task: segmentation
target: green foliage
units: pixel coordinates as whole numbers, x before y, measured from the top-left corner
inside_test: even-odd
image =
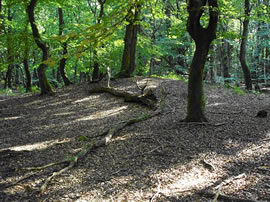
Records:
[[[40,88],[37,86],[32,86],[31,91],[34,93],[40,93]]]
[[[107,0],[104,9],[104,15],[98,23],[100,7],[97,1],[90,1],[89,5],[87,1],[63,0],[39,0],[35,10],[36,20],[43,41],[47,43],[50,48],[50,58],[46,62],[50,67],[47,72],[49,81],[60,87],[64,84],[57,81],[52,71],[56,71],[62,57],[63,43],[67,43],[68,53],[63,57],[67,58],[66,73],[70,78],[75,77],[75,66],[77,70],[77,76],[82,72],[93,73],[93,52],[97,50],[97,60],[100,66],[101,72],[105,73],[106,66],[110,66],[113,76],[120,72],[124,43],[124,32],[127,22],[126,17],[130,9],[134,4],[135,0]],[[136,22],[140,27],[137,43],[136,69],[134,74],[148,76],[151,59],[154,59],[153,74],[163,78],[188,80],[184,77],[173,72],[187,73],[194,53],[194,44],[186,30],[187,18],[188,14],[186,1],[170,0],[166,1],[150,0],[139,0],[142,5],[141,20]],[[218,26],[217,40],[213,42],[206,66],[207,72],[212,68],[215,74],[215,81],[222,84],[228,83],[232,86],[243,81],[243,77],[239,61],[239,43],[242,24],[244,17],[243,1],[234,1],[219,0],[219,12],[220,16]],[[5,74],[10,64],[18,64],[22,69],[24,56],[28,56],[30,70],[32,75],[34,69],[40,64],[40,51],[35,43],[25,10],[31,0],[3,0],[2,14],[3,18],[0,18],[0,73]],[[270,80],[270,76],[263,70],[269,66],[269,59],[266,54],[270,48],[269,38],[270,30],[269,2],[250,0],[251,6],[251,11],[247,49],[247,60],[255,81],[262,82]],[[220,47],[223,47],[223,39],[233,47],[222,55],[231,55],[229,67],[230,78],[226,79],[223,78],[221,61],[222,57]],[[64,24],[63,35],[59,37],[58,7],[63,9]],[[201,19],[202,26],[207,27],[208,18],[206,11]],[[12,19],[8,19],[8,9],[10,9]],[[34,91],[40,91],[35,86]]]
[[[239,95],[245,95],[245,91],[240,88],[241,87],[234,86],[233,88],[234,92],[238,94]]]
[[[12,89],[7,88],[5,89],[0,89],[0,94],[9,96],[13,96],[17,95],[14,93]]]
[[[170,73],[166,75],[160,75],[162,76],[158,75],[153,75],[153,77],[166,79],[179,80],[186,82],[188,82],[188,79],[185,77],[181,75],[179,75],[173,72]]]

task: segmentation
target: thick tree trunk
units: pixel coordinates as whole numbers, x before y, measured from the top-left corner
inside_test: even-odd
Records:
[[[216,30],[218,18],[218,14],[216,9],[218,9],[217,0],[205,0],[201,1],[195,0],[190,0],[188,6],[189,17],[188,18],[187,29],[189,33],[194,40],[196,45],[196,49],[195,52],[190,69],[188,85],[188,92],[187,115],[184,121],[191,122],[203,122],[207,121],[207,120],[204,114],[205,108],[205,100],[203,90],[203,79],[204,67],[207,57],[211,41],[215,39],[216,35]],[[210,15],[208,27],[204,29],[200,23],[200,19],[204,12],[204,7],[208,1],[209,8],[209,15]]]
[[[245,19],[243,23],[243,30],[241,42],[240,51],[240,61],[244,76],[245,83],[247,91],[248,90],[252,90],[252,85],[251,76],[249,68],[247,64],[246,57],[246,46],[247,42],[248,34],[249,18],[250,12],[249,0],[245,0]]]
[[[49,57],[49,49],[47,45],[41,41],[41,38],[36,24],[34,15],[34,11],[37,1],[38,0],[31,0],[31,1],[26,11],[28,15],[29,21],[31,25],[32,30],[34,39],[38,47],[41,49],[42,53],[42,61],[38,68],[38,72],[39,82],[41,90],[41,95],[47,94],[51,94],[52,93],[52,89],[48,81],[46,74],[46,70],[48,66],[47,64],[44,64],[44,60],[45,62]]]
[[[204,43],[206,44],[196,44],[196,48],[195,52],[190,69],[189,75],[188,90],[188,101],[186,121],[199,122],[203,122],[207,121],[207,120],[204,114],[205,108],[205,100],[203,90],[203,84],[204,66],[207,58],[209,47],[210,44]]]
[[[62,55],[63,55],[62,59],[60,60],[59,69],[61,76],[64,82],[65,86],[71,85],[72,84],[70,80],[68,78],[65,71],[66,60],[67,60],[65,55],[68,53],[67,48],[67,44],[65,41],[62,45],[63,47],[63,51]],[[63,33],[64,23],[63,15],[63,11],[62,8],[58,8],[59,20],[59,35],[60,37]]]
[[[124,50],[122,60],[122,64],[119,76],[120,78],[129,77],[130,77],[133,72],[134,72],[136,65],[136,52],[137,36],[139,25],[136,24],[139,19],[139,15],[141,7],[142,6],[138,4],[136,5],[135,6],[135,11],[134,15],[132,9],[130,9],[130,14],[132,19],[128,19],[126,20],[130,23],[126,26],[126,29],[124,41]]]

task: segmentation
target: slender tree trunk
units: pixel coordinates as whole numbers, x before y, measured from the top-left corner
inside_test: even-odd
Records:
[[[34,10],[38,0],[31,0],[31,1],[26,11],[28,15],[29,21],[31,25],[32,30],[34,39],[38,47],[41,49],[42,53],[42,61],[38,68],[38,72],[39,82],[41,90],[41,95],[47,94],[51,94],[52,93],[52,89],[48,81],[46,74],[46,70],[48,66],[47,64],[44,64],[44,60],[45,62],[49,57],[49,47],[44,43],[42,41],[35,21]]]
[[[93,61],[94,66],[93,69],[94,67],[92,78],[92,80],[99,80],[100,76],[100,64],[98,60],[98,50],[95,48],[93,52],[93,59],[94,63]],[[107,0],[98,0],[99,6],[100,6],[100,10],[97,18],[97,24],[100,24],[102,22],[102,18],[104,15],[104,8],[106,1]],[[89,6],[91,7],[90,5],[90,1],[87,2],[89,2]],[[97,13],[95,12],[94,12],[95,14]]]
[[[72,84],[70,80],[68,78],[65,71],[66,59],[67,61],[66,56],[67,52],[68,54],[67,48],[67,44],[65,41],[62,45],[63,49],[63,53],[62,54],[63,56],[61,60],[60,61],[59,70],[62,78],[64,82],[65,86],[67,86],[71,84]],[[58,8],[59,20],[59,36],[62,36],[63,32],[64,24],[63,12],[62,8]]]
[[[20,82],[20,67],[17,63],[15,66],[14,64],[15,70],[14,81],[15,87],[19,86]]]
[[[92,79],[94,80],[98,80],[100,75],[99,66],[97,51],[96,48],[93,52],[94,67]]]
[[[27,92],[31,92],[32,84],[30,70],[29,72],[28,58],[24,58],[23,62],[24,66],[24,69],[26,77],[26,90]]]
[[[189,14],[187,26],[187,29],[192,38],[194,39],[196,46],[195,54],[194,54],[191,66],[189,71],[188,92],[187,115],[185,121],[190,122],[203,122],[207,121],[207,120],[204,114],[205,110],[205,100],[203,90],[203,79],[204,67],[207,57],[210,45],[210,44],[216,37],[216,32],[218,17],[218,13],[216,9],[218,9],[217,0],[204,0],[200,1],[194,0],[190,0],[188,3],[188,10]],[[204,8],[207,2],[209,7],[209,15],[210,15],[208,27],[204,29],[200,23],[200,19],[204,12]]]
[[[230,78],[229,70],[230,66],[231,54],[231,49],[230,45],[227,41],[223,39],[222,42],[222,43],[219,47],[219,53],[221,64],[223,70],[223,74],[224,82],[226,83],[230,82],[228,80],[228,78]]]
[[[8,69],[6,73],[5,83],[4,88],[12,88],[12,71],[14,66],[13,62],[14,63],[13,49],[11,33],[11,26],[9,23],[8,27],[7,36],[7,51]],[[10,24],[12,20],[11,12],[10,8],[8,8],[8,20]]]
[[[124,50],[122,60],[122,64],[119,76],[120,78],[129,77],[130,77],[133,72],[134,72],[136,65],[136,53],[137,35],[139,27],[139,26],[140,25],[136,24],[139,19],[139,14],[141,9],[141,5],[137,3],[136,2],[135,8],[135,12],[134,14],[131,8],[130,11],[130,17],[126,20],[130,23],[126,26],[126,29],[124,41]]]
[[[247,91],[248,90],[252,90],[252,85],[251,76],[249,68],[247,64],[246,57],[246,47],[248,35],[249,18],[250,12],[250,7],[249,0],[245,0],[245,18],[243,24],[243,30],[241,42],[240,51],[240,61],[244,76],[245,83]]]
[[[78,61],[76,61],[74,69],[74,81],[72,82],[77,83],[77,69]]]
[[[26,92],[30,92],[32,87],[32,83],[31,76],[29,69],[28,59],[29,55],[29,47],[28,32],[27,33],[28,27],[28,21],[25,28],[25,35],[26,35],[24,40],[25,40],[24,58],[23,61],[25,74],[26,76]]]

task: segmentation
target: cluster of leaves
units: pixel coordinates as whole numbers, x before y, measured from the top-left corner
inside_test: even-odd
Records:
[[[63,56],[67,58],[66,72],[74,82],[81,71],[92,74],[94,51],[97,51],[99,66],[104,73],[107,66],[111,68],[114,76],[120,71],[124,42],[125,27],[127,24],[126,18],[132,4],[137,1],[143,5],[139,22],[140,28],[137,43],[137,66],[135,74],[148,75],[151,66],[152,73],[159,76],[168,75],[172,72],[178,75],[187,75],[189,66],[191,62],[194,49],[194,43],[186,31],[187,11],[186,1],[174,0],[105,0],[104,16],[99,20],[99,12],[101,8],[98,0],[85,0],[81,1],[69,0],[39,0],[35,10],[36,18],[36,23],[40,31],[42,40],[47,43],[50,48],[50,57],[46,62],[50,67],[47,73],[49,80],[61,86],[60,81],[56,77],[59,62],[62,57],[62,44],[67,43],[68,53]],[[0,79],[4,79],[5,75],[10,64],[18,64],[22,69],[25,49],[28,49],[29,64],[31,73],[41,62],[40,52],[34,41],[25,10],[31,0],[2,0],[2,10],[0,14],[0,73]],[[242,75],[238,57],[239,53],[239,43],[241,36],[241,26],[244,18],[243,1],[231,1],[219,0],[219,11],[220,15],[217,39],[213,44],[210,56],[214,60],[209,60],[206,65],[206,71],[215,71],[217,75],[216,81],[226,81],[217,77],[223,77],[220,62],[219,50],[223,44],[222,40],[226,40],[232,47],[230,52],[225,53],[231,55],[231,64],[229,68],[230,76],[227,80],[231,81],[242,80]],[[250,0],[252,5],[250,29],[248,44],[248,55],[251,71],[256,73],[256,79],[270,79],[263,67],[270,64],[265,52],[270,49],[269,38],[270,32],[269,2]],[[62,8],[64,15],[64,25],[63,34],[59,36],[58,8]],[[206,14],[201,20],[201,25],[206,26],[208,16]]]

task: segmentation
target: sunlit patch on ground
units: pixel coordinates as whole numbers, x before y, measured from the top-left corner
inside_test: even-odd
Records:
[[[112,109],[103,111],[99,111],[95,113],[85,117],[77,119],[76,121],[75,119],[75,122],[84,121],[92,120],[97,119],[101,119],[111,116],[115,116],[119,114],[125,112],[123,111],[129,107],[127,106],[124,106],[120,107],[116,107]]]
[[[215,106],[226,105],[228,103],[215,103],[211,104],[207,104],[207,107]]]
[[[4,149],[7,149],[15,151],[26,151],[41,150],[46,149],[52,146],[57,144],[61,144],[70,142],[70,139],[66,138],[67,139],[60,140],[46,141],[33,144],[23,145],[17,146],[6,148]]]
[[[3,121],[10,120],[15,120],[23,117],[21,116],[16,116],[14,117],[10,117],[2,118]],[[1,117],[0,119],[1,121]]]

